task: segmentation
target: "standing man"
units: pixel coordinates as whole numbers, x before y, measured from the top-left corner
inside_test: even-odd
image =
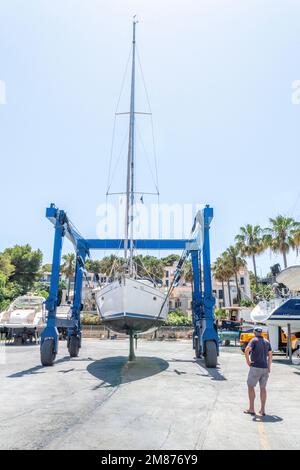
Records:
[[[255,397],[255,388],[258,382],[260,386],[260,393],[261,407],[259,413],[260,415],[265,416],[265,407],[267,395],[266,388],[267,383],[271,369],[272,359],[272,351],[270,343],[262,335],[262,327],[255,327],[254,329],[255,337],[249,343],[245,351],[246,362],[250,368],[247,382],[249,399],[249,407],[245,412],[246,414],[255,415],[254,405]]]

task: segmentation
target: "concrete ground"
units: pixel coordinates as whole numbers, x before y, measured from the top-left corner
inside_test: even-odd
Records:
[[[242,414],[247,404],[245,383],[248,369],[238,348],[222,348],[218,369],[207,370],[201,360],[195,360],[190,341],[158,342],[139,341],[136,363],[127,363],[128,341],[102,341],[85,339],[79,358],[69,360],[65,343],[61,343],[55,366],[43,369],[39,364],[39,346],[7,346],[0,351],[0,393],[1,401],[0,432],[0,449],[149,449],[300,449],[300,426],[299,393],[300,368],[286,364],[282,358],[275,358],[273,369],[269,384],[268,415],[264,418],[256,418]]]

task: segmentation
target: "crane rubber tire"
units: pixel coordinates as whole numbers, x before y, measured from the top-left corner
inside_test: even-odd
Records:
[[[43,341],[40,351],[41,358],[41,362],[43,366],[52,366],[56,357],[54,339],[48,338]]]
[[[215,341],[211,340],[207,341],[206,340],[205,349],[205,364],[207,368],[216,368],[217,364],[217,347]]]
[[[79,338],[76,336],[71,336],[69,339],[68,349],[69,351],[70,357],[78,357],[79,354],[80,342]]]

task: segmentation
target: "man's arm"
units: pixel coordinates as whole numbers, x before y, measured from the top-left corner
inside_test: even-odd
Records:
[[[273,356],[272,351],[271,349],[268,353],[268,367],[269,373],[271,372],[271,368],[272,360]]]
[[[250,354],[252,350],[251,346],[248,345],[245,350],[245,355],[246,361],[249,367],[251,367],[251,363]]]

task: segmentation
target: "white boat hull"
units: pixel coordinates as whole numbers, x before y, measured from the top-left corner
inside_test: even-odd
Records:
[[[288,299],[276,299],[269,301],[262,301],[252,310],[251,314],[251,318],[253,322],[263,323],[267,325],[280,327],[285,329],[290,324],[292,333],[300,332],[300,298],[296,297]]]
[[[166,317],[168,313],[168,302],[165,295],[157,288],[152,285],[149,281],[137,280],[129,278],[121,278],[96,291],[96,301],[100,316],[104,324],[115,331],[128,333],[133,332],[142,332],[158,326]]]

